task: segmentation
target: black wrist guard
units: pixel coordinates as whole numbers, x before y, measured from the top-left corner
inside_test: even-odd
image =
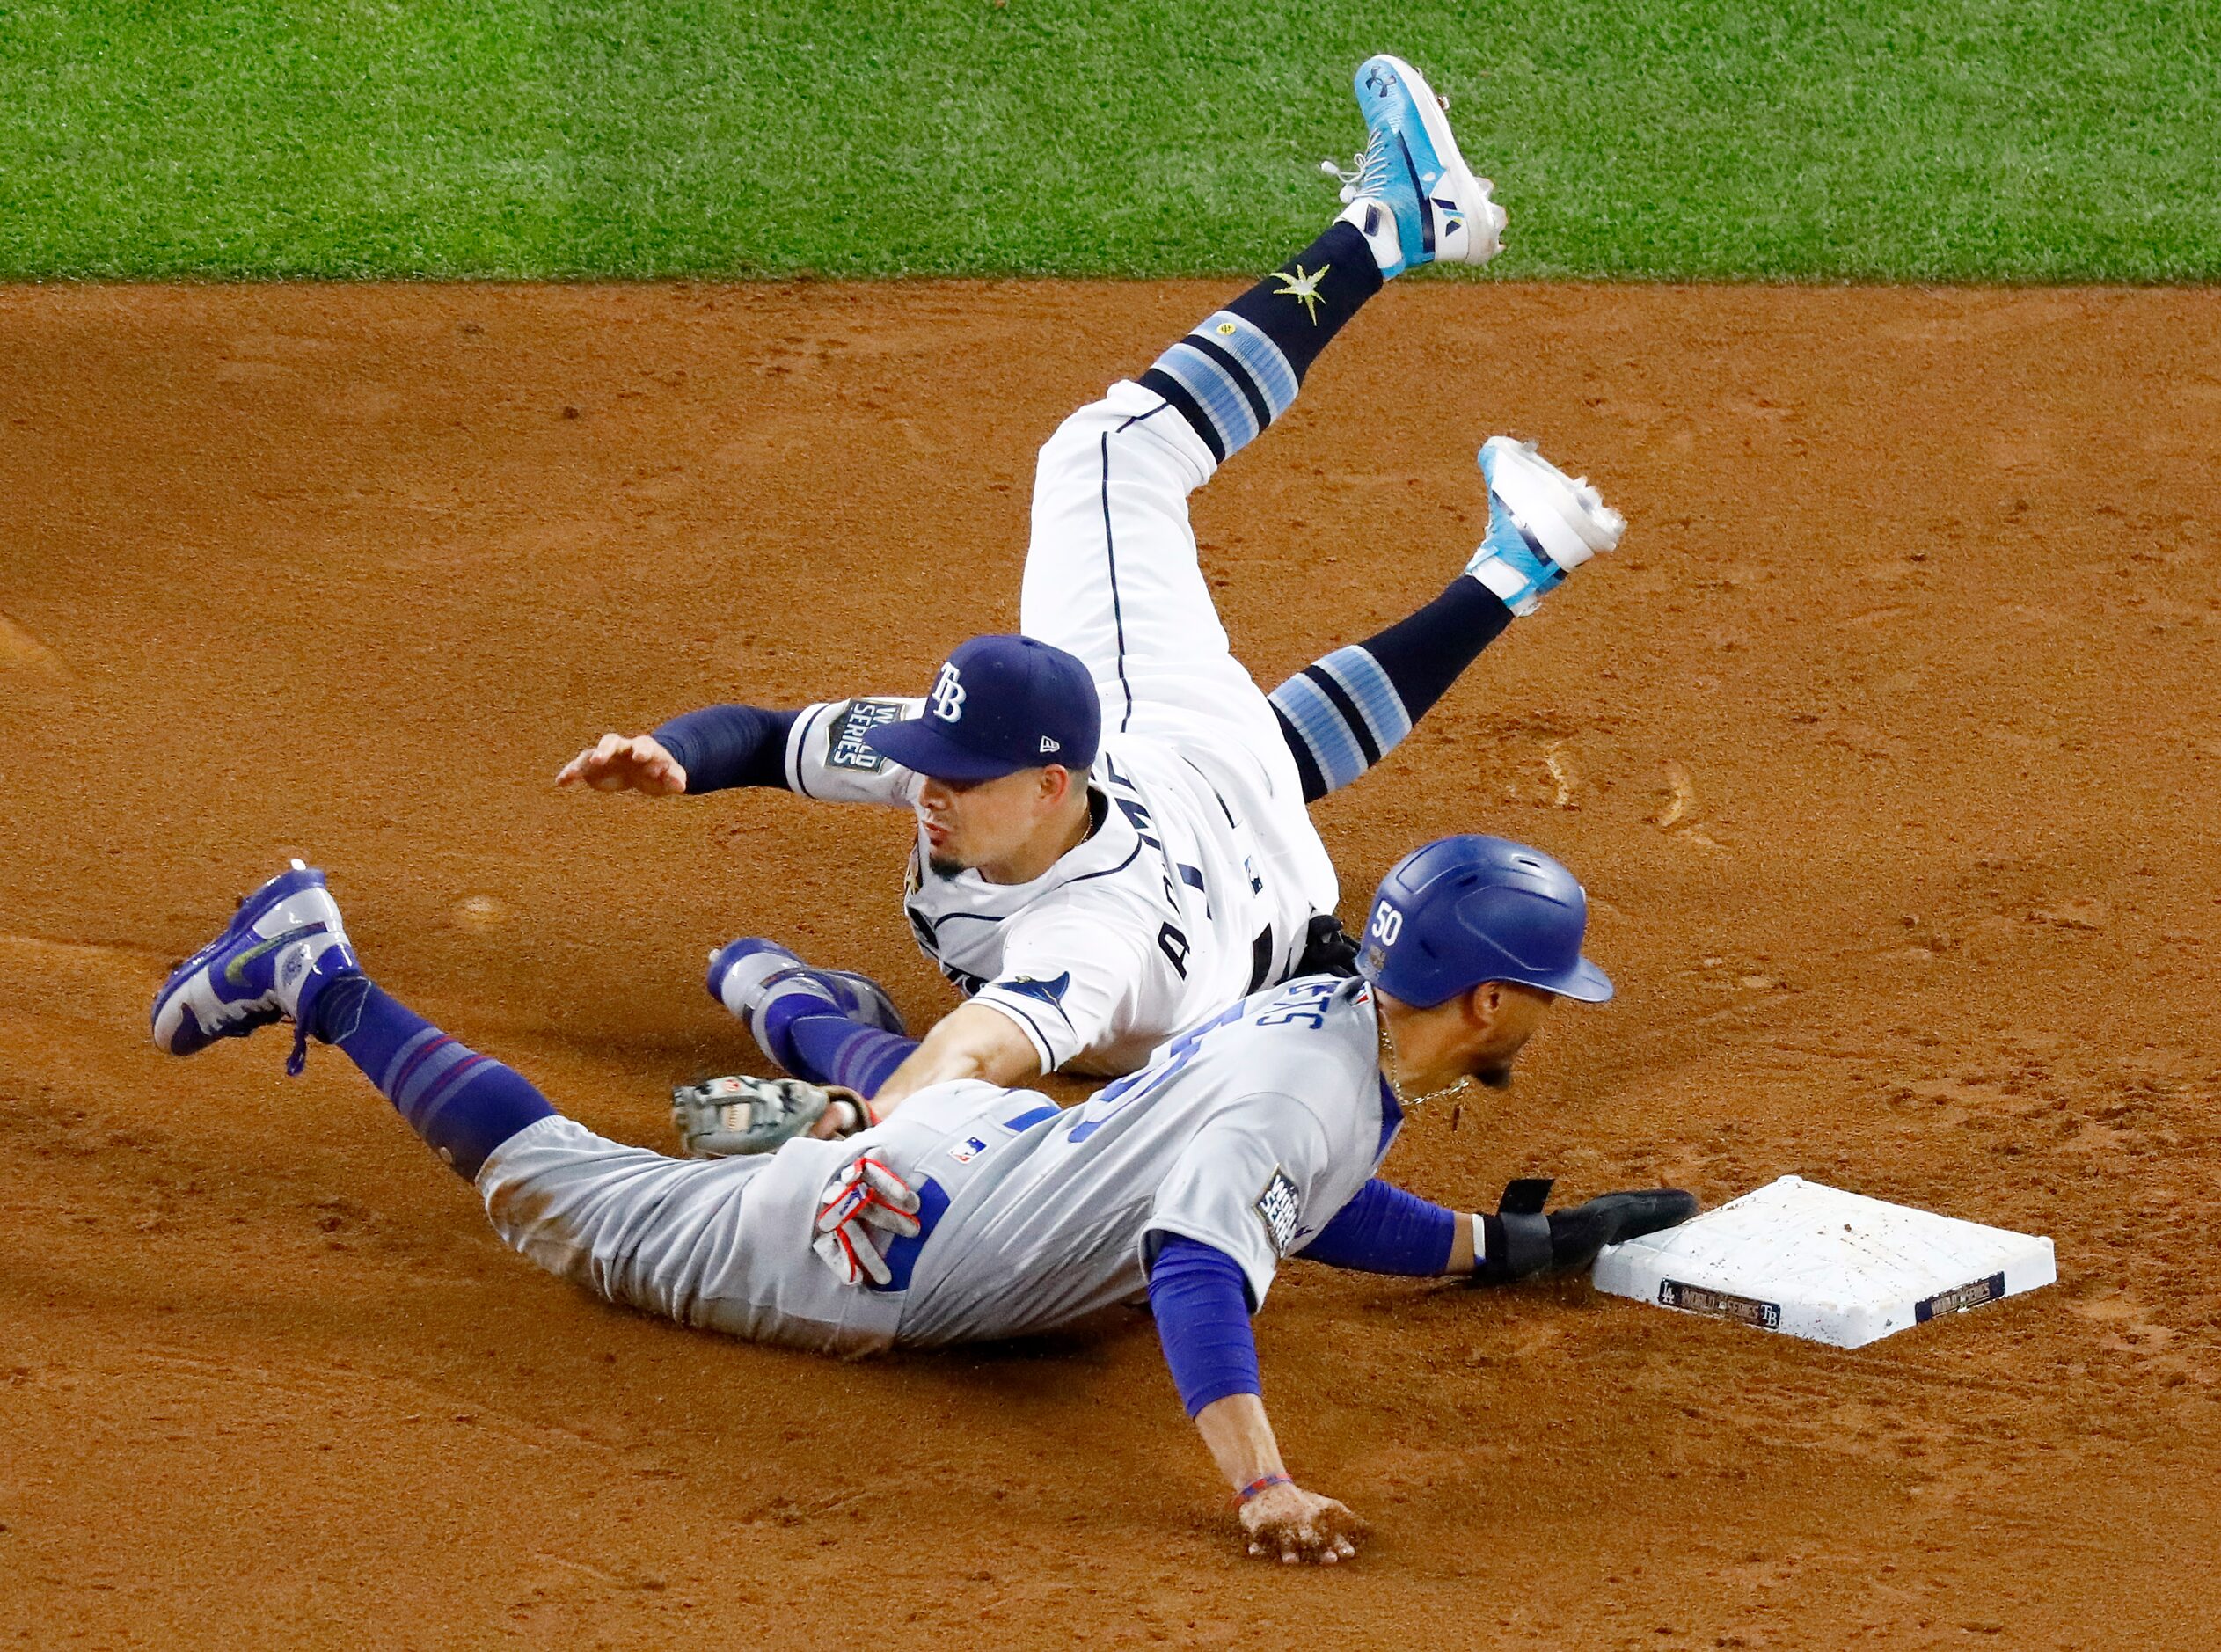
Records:
[[[1604,1246],[1684,1223],[1699,1210],[1697,1199],[1683,1190],[1665,1188],[1612,1193],[1545,1216],[1542,1210],[1553,1184],[1551,1179],[1523,1178],[1509,1182],[1495,1214],[1481,1216],[1484,1256],[1479,1259],[1471,1283],[1479,1285],[1507,1283],[1547,1271],[1588,1267]]]
[[[1481,1216],[1485,1255],[1478,1261],[1472,1281],[1477,1284],[1507,1283],[1543,1271],[1553,1266],[1553,1218],[1542,1213],[1553,1182],[1550,1178],[1521,1178],[1509,1183],[1494,1214]]]

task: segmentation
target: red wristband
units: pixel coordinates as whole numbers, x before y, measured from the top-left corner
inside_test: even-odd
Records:
[[[1233,1500],[1237,1506],[1244,1505],[1265,1491],[1276,1486],[1295,1484],[1291,1478],[1284,1473],[1268,1473],[1246,1485],[1235,1494]]]

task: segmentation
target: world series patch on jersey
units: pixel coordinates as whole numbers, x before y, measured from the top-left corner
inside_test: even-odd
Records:
[[[1299,1202],[1297,1187],[1277,1164],[1254,1206],[1267,1230],[1276,1256],[1286,1257],[1298,1231]]]
[[[918,945],[960,990],[1009,1017],[1033,1045],[1042,1069],[1111,1076],[1136,1070],[1162,1042],[1262,986],[1284,978],[1302,954],[1314,908],[1310,892],[1268,852],[1246,817],[1238,773],[1215,773],[1219,754],[1136,735],[1108,735],[1087,776],[1095,822],[1090,837],[1027,884],[995,885],[970,868],[943,877],[915,847],[906,877],[904,910]],[[924,698],[864,698],[812,705],[796,718],[785,757],[790,786],[811,799],[911,807],[922,784],[916,773],[872,753],[862,742],[873,727],[924,713]]]
[[[824,762],[826,768],[876,774],[888,761],[865,744],[866,738],[875,727],[903,720],[907,703],[902,699],[859,698],[846,703],[846,709],[829,723]]]

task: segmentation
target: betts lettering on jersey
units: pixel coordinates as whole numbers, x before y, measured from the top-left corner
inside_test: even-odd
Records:
[[[929,697],[933,713],[942,720],[955,722],[960,720],[966,695],[956,667],[953,663],[944,662]]]

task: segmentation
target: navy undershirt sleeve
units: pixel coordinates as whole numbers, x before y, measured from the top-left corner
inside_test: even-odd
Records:
[[[692,795],[739,786],[787,786],[785,757],[789,734],[799,713],[776,711],[741,705],[720,705],[685,713],[657,727],[654,735],[687,771],[686,793]]]
[[[1438,1277],[1446,1272],[1455,1239],[1456,1213],[1375,1178],[1334,1216],[1299,1254],[1309,1260],[1343,1268],[1380,1274]]]
[[[1211,1403],[1231,1395],[1262,1393],[1255,1347],[1250,1323],[1246,1281],[1241,1267],[1230,1256],[1213,1246],[1178,1235],[1162,1234],[1149,1278],[1148,1294],[1164,1354],[1187,1414],[1193,1418]]]

